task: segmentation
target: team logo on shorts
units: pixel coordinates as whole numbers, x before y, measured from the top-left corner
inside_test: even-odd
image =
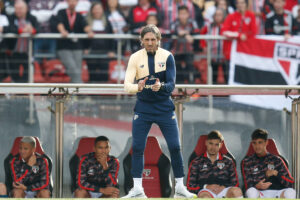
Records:
[[[89,175],[94,175],[94,169],[89,169],[88,172]]]
[[[160,67],[164,67],[165,66],[165,62],[158,62],[158,66]]]
[[[139,116],[136,114],[134,116],[134,120],[138,119]]]
[[[33,166],[32,169],[33,173],[36,173],[34,174],[38,173],[39,169],[39,166]]]
[[[267,167],[269,171],[270,170],[274,170],[275,168],[274,164],[273,163],[269,163]]]
[[[225,167],[225,163],[221,162],[219,162],[218,161],[217,166],[219,169],[223,169]]]

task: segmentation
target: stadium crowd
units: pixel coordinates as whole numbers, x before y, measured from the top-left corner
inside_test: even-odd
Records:
[[[177,72],[177,83],[205,83],[200,65],[195,64],[196,55],[204,55],[207,49],[206,41],[194,40],[192,36],[201,34],[216,35],[224,35],[230,40],[226,41],[218,40],[210,40],[211,44],[213,75],[213,83],[228,83],[228,63],[230,59],[230,54],[231,39],[245,40],[259,34],[283,35],[287,38],[300,33],[300,10],[297,0],[218,0],[211,1],[198,0],[0,0],[0,33],[14,33],[18,34],[25,33],[33,34],[40,33],[60,33],[63,38],[73,33],[87,33],[91,40],[67,39],[34,39],[34,63],[41,68],[41,76],[49,78],[43,81],[56,82],[64,81],[77,83],[84,82],[106,82],[113,81],[111,77],[113,72],[116,58],[117,40],[107,39],[92,39],[94,35],[106,33],[111,34],[121,33],[139,34],[141,28],[148,24],[156,24],[163,35],[162,47],[172,52],[175,56]],[[0,39],[0,81],[28,82],[28,40],[24,37],[14,39]],[[140,49],[140,41],[122,41],[122,48],[125,53],[122,60],[126,62],[126,56]],[[49,59],[43,52],[58,58],[64,67],[60,68],[54,67],[58,63],[50,64]],[[67,74],[69,79],[51,79],[52,76],[58,76],[62,74]],[[82,67],[83,59],[88,68],[85,72],[89,78],[83,78],[84,74]],[[172,34],[179,37],[175,40],[171,39]],[[219,71],[223,71],[224,77],[220,76]]]

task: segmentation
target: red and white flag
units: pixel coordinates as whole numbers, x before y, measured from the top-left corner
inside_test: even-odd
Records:
[[[295,38],[288,41],[283,41],[281,36],[274,36],[270,37],[264,36],[248,40],[244,42],[240,41],[233,42],[231,53],[231,57],[229,77],[229,84],[232,85],[300,85],[300,42]],[[231,97],[231,99],[238,102],[273,109],[281,109],[286,108],[290,111],[291,104],[291,100],[281,96],[257,95],[249,96],[244,96],[236,95]]]

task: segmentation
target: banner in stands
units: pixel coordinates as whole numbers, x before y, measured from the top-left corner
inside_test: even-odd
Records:
[[[300,85],[300,40],[293,38],[288,41],[284,41],[282,36],[272,37],[263,36],[252,39],[250,39],[244,42],[238,41],[239,42],[234,41],[232,45],[229,78],[229,84],[232,85]],[[231,100],[241,103],[244,103],[261,107],[282,110],[284,107],[291,111],[291,100],[282,96],[257,95],[250,96],[234,95],[236,96],[231,96]]]

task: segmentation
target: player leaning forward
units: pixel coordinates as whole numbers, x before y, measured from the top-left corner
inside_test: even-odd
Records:
[[[144,152],[147,136],[152,124],[155,123],[159,126],[166,140],[171,156],[171,162],[176,182],[174,197],[186,197],[190,198],[196,196],[189,192],[183,184],[183,179],[184,175],[182,155],[180,149],[179,135],[176,117],[174,111],[175,108],[170,96],[175,86],[176,69],[173,55],[170,52],[159,47],[161,38],[161,35],[158,28],[153,25],[148,25],[142,29],[140,36],[141,44],[144,48],[131,55],[128,65],[125,78],[125,90],[130,93],[137,93],[137,100],[134,111],[132,134],[133,141],[132,168],[131,172],[134,180],[134,186],[124,198],[142,197],[146,197],[142,185],[142,173],[144,165]]]

